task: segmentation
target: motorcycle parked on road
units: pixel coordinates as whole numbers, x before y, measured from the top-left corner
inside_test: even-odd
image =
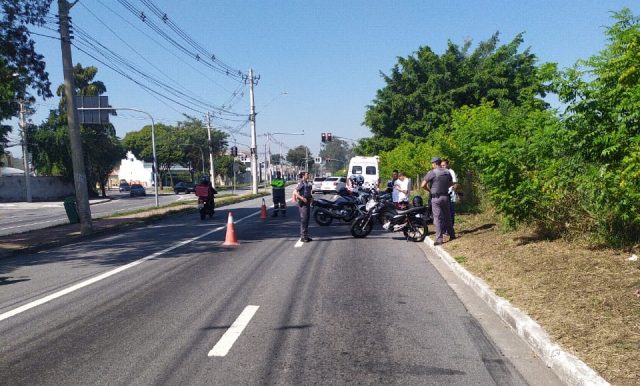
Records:
[[[351,225],[351,233],[354,238],[364,238],[372,231],[374,223],[378,220],[383,222],[383,229],[390,232],[398,232],[402,231],[407,240],[412,241],[420,242],[424,240],[428,232],[427,221],[429,217],[429,208],[422,205],[421,200],[414,199],[415,206],[405,210],[398,210],[392,215],[389,211],[385,201],[372,199],[367,203],[366,212],[358,217]]]
[[[359,213],[356,200],[353,196],[347,195],[344,190],[338,193],[336,200],[317,199],[313,201],[312,205],[314,208],[313,218],[320,226],[329,226],[335,218],[347,222],[351,222]]]

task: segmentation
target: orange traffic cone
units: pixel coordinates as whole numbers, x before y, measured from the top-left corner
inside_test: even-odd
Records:
[[[267,211],[265,201],[263,197],[262,202],[260,217],[262,219],[266,219],[267,217]]]
[[[235,227],[232,213],[229,210],[228,215],[228,219],[226,233],[225,241],[222,245],[239,245],[239,243],[236,237],[235,231]]]

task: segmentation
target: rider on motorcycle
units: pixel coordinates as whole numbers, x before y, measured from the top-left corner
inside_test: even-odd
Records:
[[[199,183],[196,187],[196,195],[200,197],[206,197],[208,206],[212,208],[214,195],[218,193],[216,189],[213,187],[211,182],[208,176],[201,176]]]

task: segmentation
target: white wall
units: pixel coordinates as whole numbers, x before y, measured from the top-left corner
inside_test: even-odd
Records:
[[[118,172],[118,178],[122,180],[123,179],[130,183],[139,183],[146,187],[152,187],[152,168],[146,168],[143,161],[138,159],[129,151],[127,154],[127,158],[122,160]]]
[[[30,183],[33,201],[39,201],[60,200],[64,198],[75,194],[74,185],[70,182],[65,182],[59,177],[31,176]],[[16,175],[14,176],[4,176],[0,177],[0,201],[7,202],[26,202],[26,194],[25,179],[24,175]]]

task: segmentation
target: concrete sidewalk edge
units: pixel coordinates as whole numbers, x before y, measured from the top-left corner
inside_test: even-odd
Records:
[[[434,241],[427,237],[424,242],[451,268],[453,272],[465,282],[484,301],[499,315],[501,319],[513,329],[554,372],[564,382],[570,385],[608,385],[610,384],[585,363],[577,357],[562,350],[560,346],[553,342],[541,326],[527,315],[514,306],[508,301],[496,295],[489,285],[481,279],[476,277],[464,268],[442,248],[434,245]]]

